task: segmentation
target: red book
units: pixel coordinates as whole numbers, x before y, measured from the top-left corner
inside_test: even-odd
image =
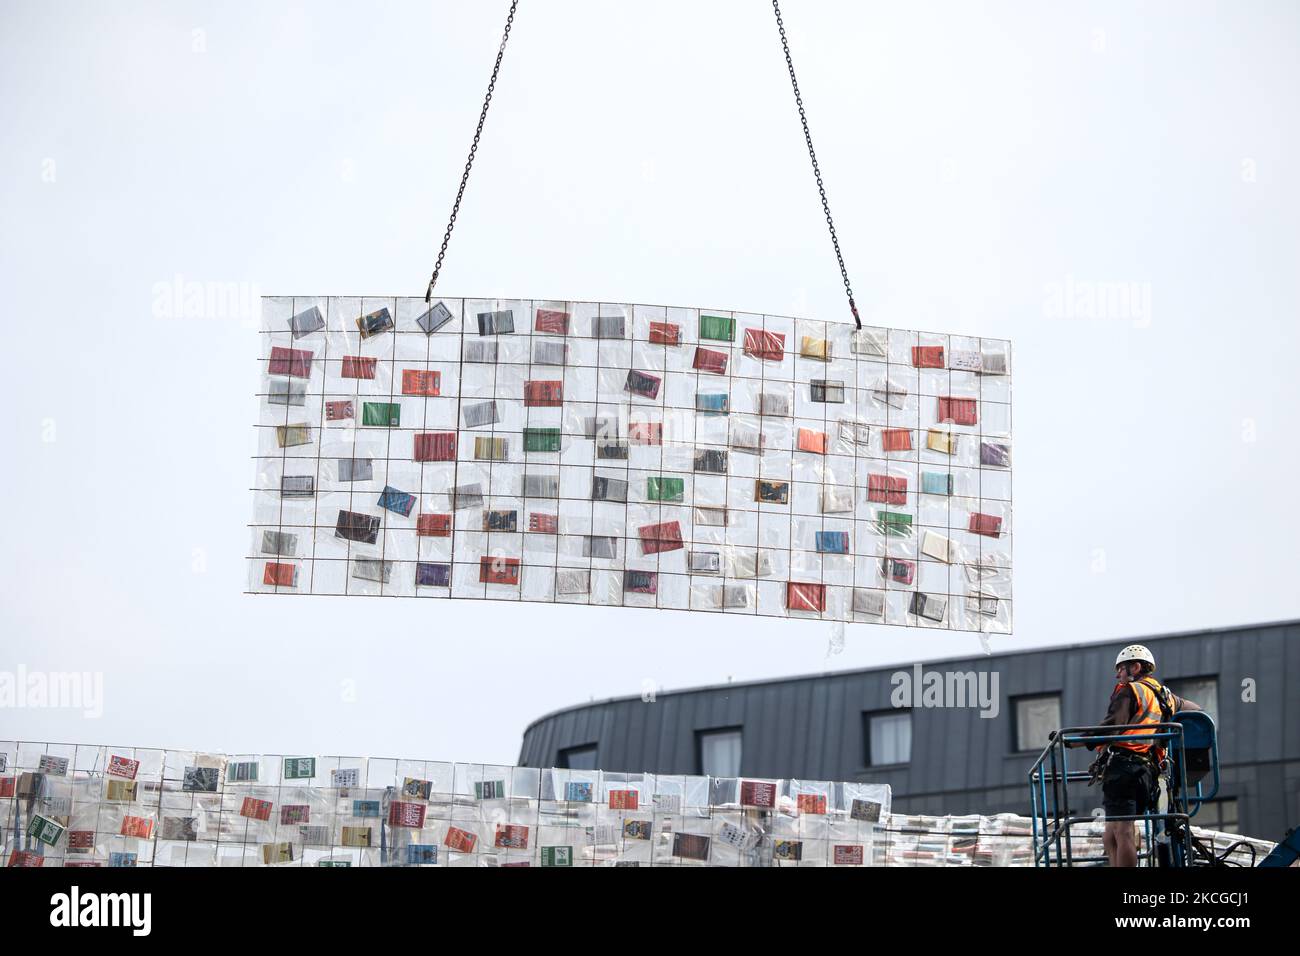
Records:
[[[127,815],[123,819],[119,835],[144,839],[149,839],[152,834],[153,822],[147,818]]]
[[[972,398],[940,397],[938,401],[938,421],[942,423],[953,423],[961,425],[975,425],[977,421],[977,400]]]
[[[418,462],[441,461],[454,461],[456,457],[456,434],[452,432],[437,432],[433,433],[417,433],[414,437],[414,461]]]
[[[727,353],[701,347],[697,347],[694,355],[693,366],[695,370],[725,375],[727,366],[728,357]]]
[[[651,321],[650,325],[649,338],[649,343],[676,346],[680,344],[680,326],[671,323]]]
[[[431,370],[402,369],[402,394],[406,395],[429,396],[440,396],[440,371]]]
[[[833,860],[835,865],[862,865],[864,860],[864,847],[860,845],[853,846],[849,845],[834,845]]]
[[[748,806],[762,808],[775,808],[777,792],[776,784],[767,782],[743,780],[741,784],[740,802],[742,806]]]
[[[345,401],[331,401],[325,403],[326,421],[332,421],[354,419],[354,406],[351,400]]]
[[[529,531],[539,533],[558,534],[558,519],[557,515],[542,513],[530,513],[529,518]]]
[[[679,521],[672,521],[640,527],[638,531],[641,540],[642,554],[647,555],[683,549],[683,543]]]
[[[377,364],[377,359],[372,357],[354,356],[343,356],[341,374],[343,378],[362,379],[375,379]]]
[[[882,447],[885,452],[912,450],[912,434],[910,429],[887,428],[882,430]]]
[[[300,350],[277,346],[272,346],[268,372],[273,375],[284,375],[292,377],[310,378],[313,355],[311,350]]]
[[[265,563],[263,584],[269,586],[295,587],[297,570],[295,565],[291,563],[269,562]]]
[[[567,335],[570,313],[555,310],[537,309],[535,317],[535,324],[534,328],[536,332],[561,335]]]
[[[554,407],[563,405],[563,381],[527,381],[524,387],[524,406],[529,407]]]
[[[446,537],[451,536],[452,524],[452,518],[451,514],[426,513],[417,516],[417,536]]]
[[[513,585],[518,585],[519,579],[520,559],[483,556],[480,560],[480,582]]]
[[[746,329],[744,339],[744,352],[758,359],[781,361],[784,356],[784,334],[758,329]]]
[[[972,533],[995,538],[999,538],[1002,520],[999,516],[977,513],[971,513],[969,520],[968,530]]]
[[[905,505],[907,501],[907,478],[878,474],[868,474],[868,501],[878,503]]]
[[[827,434],[810,429],[800,428],[797,434],[797,450],[826,455],[828,439]]]
[[[628,433],[629,443],[643,445],[662,445],[662,423],[654,422],[634,422],[629,424]]]
[[[506,849],[528,849],[528,839],[529,827],[525,825],[503,824],[497,824],[494,842],[495,847]]]
[[[7,777],[0,777],[0,798],[15,796],[16,782],[15,777],[9,776]]]
[[[250,818],[264,821],[269,820],[272,808],[272,802],[251,797],[245,797],[241,806],[240,815]]]
[[[465,853],[472,852],[477,840],[476,835],[455,826],[450,826],[444,841],[446,846],[452,850]]]
[[[111,754],[106,770],[107,775],[128,779],[135,779],[140,765],[139,761]]]
[[[398,827],[421,828],[424,824],[426,808],[423,804],[411,802],[395,801],[390,804],[390,810],[388,820],[390,826]]]
[[[912,348],[912,363],[915,368],[944,368],[944,350],[942,346],[917,346]]]
[[[787,608],[792,611],[805,611],[822,612],[825,608],[825,584],[794,582],[787,582],[787,591],[786,600]]]
[[[802,813],[817,815],[825,815],[827,811],[827,798],[825,794],[798,794],[797,799],[797,808]]]
[[[634,811],[638,809],[639,797],[638,790],[609,790],[609,809]]]

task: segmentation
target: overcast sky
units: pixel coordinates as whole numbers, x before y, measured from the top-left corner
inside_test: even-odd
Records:
[[[256,752],[344,753],[512,762],[526,723],[555,707],[641,691],[645,680],[670,689],[978,652],[973,635],[850,625],[843,652],[828,655],[829,624],[631,610],[481,603],[245,596],[258,375],[256,294],[422,295],[461,171],[508,2],[60,2],[5,0],[0,5],[0,276],[6,320],[0,670],[102,672],[103,716],[90,720],[74,709],[0,709],[0,737]],[[1295,554],[1300,262],[1298,11],[1295,3],[785,2],[786,25],[856,297],[869,324],[1011,338],[1015,352],[1015,635],[994,639],[997,651],[1300,616]],[[665,303],[846,320],[846,307],[805,152],[770,6],[762,1],[523,0],[439,290],[446,294]],[[247,301],[232,308],[185,301],[185,284],[209,291],[234,282]]]

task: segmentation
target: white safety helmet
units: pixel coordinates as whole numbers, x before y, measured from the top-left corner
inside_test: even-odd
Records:
[[[1123,648],[1116,657],[1115,666],[1117,667],[1123,663],[1136,661],[1148,663],[1154,671],[1156,663],[1153,655],[1146,646],[1138,644],[1132,644]]]

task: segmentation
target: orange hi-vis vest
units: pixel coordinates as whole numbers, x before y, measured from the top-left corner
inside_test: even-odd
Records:
[[[1168,692],[1152,677],[1146,676],[1128,684],[1135,694],[1137,710],[1129,723],[1143,725],[1119,732],[1125,736],[1151,734],[1162,721],[1161,695]],[[1157,761],[1163,758],[1164,749],[1163,742],[1146,739],[1132,742],[1114,741],[1113,746],[1127,749],[1136,753],[1150,756],[1154,746]],[[1119,690],[1123,685],[1118,683],[1115,689]]]

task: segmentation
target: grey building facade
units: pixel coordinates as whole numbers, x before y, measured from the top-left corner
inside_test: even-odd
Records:
[[[614,771],[859,781],[890,784],[896,811],[932,814],[1029,812],[1028,769],[1055,728],[1099,723],[1114,685],[1114,657],[1126,643],[1144,643],[1156,654],[1159,680],[1210,710],[1218,725],[1221,784],[1217,800],[1201,809],[1195,823],[1275,841],[1300,821],[1300,620],[1112,641],[656,693],[653,702],[632,696],[571,707],[543,716],[525,729],[519,764],[526,766],[586,767]],[[985,705],[933,706],[919,694],[902,708],[893,703],[916,678],[918,666],[922,675],[974,673],[986,692]],[[1101,804],[1100,787],[1081,788],[1072,802],[1086,811]],[[1078,767],[1088,766],[1089,752],[1076,749]]]

